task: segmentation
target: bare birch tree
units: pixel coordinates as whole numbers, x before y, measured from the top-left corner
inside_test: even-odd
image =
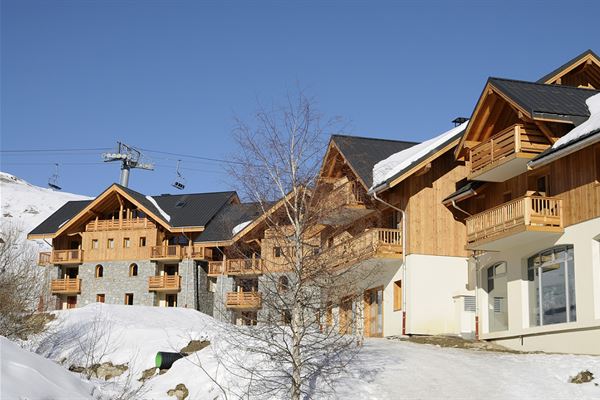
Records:
[[[237,162],[231,172],[241,186],[241,192],[250,200],[257,203],[266,217],[261,260],[262,273],[251,289],[259,292],[261,306],[255,326],[230,326],[221,345],[213,342],[213,349],[229,372],[246,382],[245,391],[238,396],[245,398],[280,397],[296,400],[303,398],[320,398],[333,393],[333,382],[357,352],[362,341],[361,308],[356,306],[343,314],[334,315],[332,310],[358,303],[362,293],[357,287],[370,277],[365,272],[354,269],[351,262],[358,254],[351,248],[341,247],[325,250],[322,242],[323,220],[328,213],[335,212],[336,202],[332,200],[326,191],[320,190],[319,172],[329,130],[337,125],[339,120],[325,120],[315,108],[315,102],[299,91],[288,96],[283,107],[259,108],[255,120],[250,123],[238,120],[235,135],[239,150]],[[239,257],[251,257],[243,242],[236,250]]]

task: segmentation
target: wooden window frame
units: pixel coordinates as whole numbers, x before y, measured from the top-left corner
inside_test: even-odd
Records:
[[[135,263],[131,263],[129,267],[129,277],[134,277],[138,276],[139,270],[138,272],[139,268],[138,265]]]
[[[147,241],[146,243],[146,238],[147,237],[143,236],[139,238],[139,247],[146,247]]]
[[[124,304],[126,305],[133,305],[134,295],[133,293],[125,293],[124,300]],[[129,304],[129,299],[131,303],[132,304]]]
[[[99,249],[99,243],[98,239],[92,239],[91,244],[91,249]]]
[[[273,254],[274,258],[280,258],[282,255],[282,248],[279,246],[275,246],[273,249]]]
[[[131,239],[128,237],[124,237],[123,240],[123,248],[130,248],[131,246]]]
[[[101,278],[104,276],[103,273],[103,265],[99,264],[98,263],[95,267],[95,277],[97,278]]]
[[[108,238],[107,241],[107,249],[113,249],[115,248],[114,243],[114,238]]]
[[[99,293],[97,294],[96,295],[96,302],[101,303],[105,303],[105,294],[103,293]]]

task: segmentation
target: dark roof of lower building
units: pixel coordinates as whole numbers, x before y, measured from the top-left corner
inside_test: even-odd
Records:
[[[588,55],[591,55],[598,59],[600,59],[591,49],[588,49],[554,70],[544,76],[537,81],[537,83],[543,83],[550,79],[565,69],[574,64],[575,64]]]
[[[479,188],[483,186],[487,182],[477,181],[467,181],[464,185],[460,187],[454,192],[441,201],[445,204],[453,199],[458,199],[461,195],[464,195],[472,191],[476,191]]]
[[[522,81],[490,77],[488,82],[507,96],[524,109],[529,112],[532,117],[545,117],[566,120],[578,124],[586,120],[590,115],[586,102],[588,98],[600,92],[595,90],[558,85],[551,85]]]
[[[344,157],[365,184],[367,188],[371,187],[373,182],[372,170],[376,163],[387,158],[392,155],[415,145],[418,142],[401,141],[395,140],[371,138],[343,135],[332,135],[332,139]]]
[[[69,201],[62,206],[30,232],[31,235],[47,235],[55,233],[58,229],[86,207],[93,200],[79,200],[75,201]]]
[[[249,221],[253,221],[261,215],[263,211],[260,203],[243,203],[241,204],[229,204],[223,207],[213,219],[208,224],[205,229],[196,240],[196,242],[203,242],[226,241],[231,239],[234,235],[233,230],[236,226]]]

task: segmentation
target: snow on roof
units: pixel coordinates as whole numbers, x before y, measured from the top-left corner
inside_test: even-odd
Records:
[[[587,99],[586,104],[591,114],[589,118],[584,122],[573,129],[554,143],[551,149],[557,149],[563,147],[569,143],[578,139],[583,136],[600,129],[600,93]]]
[[[377,187],[418,161],[440,146],[449,141],[462,134],[468,123],[467,121],[440,135],[431,139],[394,154],[376,164],[373,169],[373,184],[370,191]]]
[[[145,196],[154,206],[166,220],[166,221],[170,222],[171,218],[170,215],[165,212],[158,204],[155,200],[155,199],[150,196]]]
[[[251,220],[247,221],[246,221],[235,226],[232,230],[232,234],[235,235],[241,231],[253,221]]]

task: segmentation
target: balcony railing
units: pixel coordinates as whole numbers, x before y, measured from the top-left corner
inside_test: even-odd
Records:
[[[530,227],[534,230],[544,230],[544,228],[554,229],[563,227],[562,212],[562,203],[560,199],[540,196],[524,196],[470,217],[466,220],[467,236],[467,240],[469,244],[474,244],[479,241],[492,239],[518,227],[526,228]]]
[[[376,257],[385,258],[394,258],[399,257],[402,253],[402,231],[398,229],[376,228],[371,228],[349,240],[347,240],[323,251],[322,256],[328,266],[335,267]]]
[[[150,258],[153,259],[180,260],[183,258],[184,251],[183,250],[183,246],[179,245],[171,245],[167,246],[151,246],[151,254]]]
[[[75,249],[73,250],[53,250],[51,254],[51,263],[56,264],[74,264],[83,262],[83,250],[79,249]]]
[[[328,189],[326,183],[322,188],[321,196],[317,197],[321,199],[323,209],[334,210],[346,206],[359,206],[364,205],[366,196],[359,185],[353,181],[348,181],[336,187],[332,187]]]
[[[181,288],[181,276],[177,275],[163,275],[161,276],[152,276],[148,278],[148,291],[179,291]]]
[[[258,292],[251,291],[247,292],[228,292],[226,296],[226,307],[232,309],[243,310],[260,309],[262,306],[262,295]]]
[[[52,253],[50,252],[40,252],[39,255],[38,261],[38,265],[47,265],[51,264],[52,257]]]
[[[202,246],[194,244],[190,247],[187,247],[187,257],[197,260],[208,260],[212,259],[212,249]]]
[[[247,259],[230,259],[226,260],[226,264],[225,273],[228,275],[258,275],[262,274],[263,268],[263,260],[259,258],[249,258]]]
[[[515,124],[494,135],[488,140],[477,145],[470,150],[471,169],[470,176],[472,178],[506,161],[510,160],[512,155],[519,155],[525,158],[531,158],[547,149],[550,145],[546,137],[538,130],[531,126],[520,124]]]
[[[208,273],[207,271],[208,276],[217,276],[223,274],[223,267],[224,261],[209,261],[208,264]]]
[[[61,279],[55,279],[51,280],[51,294],[79,294],[81,291],[81,279],[77,278],[70,278],[66,277]]]
[[[135,218],[131,219],[125,219],[95,220],[88,223],[85,227],[86,231],[90,232],[99,231],[121,230],[142,229],[151,228],[155,228],[155,224],[147,218]]]

